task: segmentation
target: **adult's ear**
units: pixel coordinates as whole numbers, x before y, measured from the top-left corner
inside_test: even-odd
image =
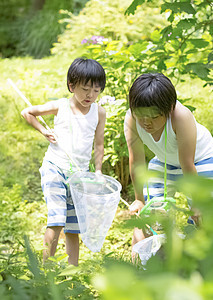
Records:
[[[70,92],[72,92],[73,94],[74,90],[74,85],[70,83],[68,84]]]

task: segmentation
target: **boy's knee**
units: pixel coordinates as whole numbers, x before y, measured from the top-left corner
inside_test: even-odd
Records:
[[[65,234],[66,238],[73,239],[74,240],[78,240],[79,238],[79,234],[67,232]]]
[[[46,231],[45,236],[49,236],[48,237],[53,239],[58,238],[63,227],[61,226],[55,226],[51,227],[47,227]]]

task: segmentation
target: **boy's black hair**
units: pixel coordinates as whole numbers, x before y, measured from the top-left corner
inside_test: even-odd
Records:
[[[106,82],[106,77],[105,72],[102,66],[96,61],[92,59],[80,58],[76,58],[72,63],[70,67],[69,68],[67,75],[67,83],[68,89],[71,93],[69,85],[70,83],[74,89],[76,85],[81,83],[86,84],[91,80],[91,85],[96,84],[100,86],[102,91],[104,90]]]
[[[156,106],[160,110],[158,111],[168,117],[171,111],[175,108],[177,97],[176,91],[174,87],[169,78],[161,73],[145,73],[138,77],[134,82],[130,89],[129,94],[129,102],[131,111],[133,112],[135,108]]]

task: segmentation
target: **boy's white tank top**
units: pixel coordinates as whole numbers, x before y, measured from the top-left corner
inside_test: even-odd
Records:
[[[195,120],[196,124],[197,132],[197,136],[195,156],[194,162],[196,163],[200,161],[208,158],[213,157],[213,138],[207,128],[200,124]],[[159,141],[156,142],[153,138],[151,134],[147,133],[139,124],[136,120],[136,127],[139,135],[144,144],[154,153],[161,162],[165,162],[165,132],[163,131]],[[167,143],[166,160],[168,164],[175,166],[180,167],[180,164],[178,154],[178,147],[177,142],[176,135],[172,128],[171,117],[169,117],[166,124],[167,128]]]
[[[70,161],[66,153],[70,154],[69,155],[80,168],[85,171],[89,169],[89,164],[93,147],[93,143],[96,129],[98,124],[98,105],[95,103],[92,104],[89,111],[86,115],[80,114],[73,114],[73,113],[70,107],[70,103],[68,99],[63,98],[58,100],[59,102],[59,107],[57,115],[54,119],[54,131],[58,138],[58,143],[56,144],[50,143],[47,151],[46,151],[44,159],[49,161],[53,163],[59,167],[64,170],[70,170]],[[77,172],[77,169],[73,163],[72,166],[72,170]]]

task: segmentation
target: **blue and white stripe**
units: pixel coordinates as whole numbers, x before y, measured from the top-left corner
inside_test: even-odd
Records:
[[[64,232],[76,233],[80,233],[79,229],[78,222],[70,191],[69,186],[65,183],[69,176],[69,172],[64,172],[54,164],[48,161],[44,160],[41,169],[40,167],[41,180],[41,184],[48,211],[47,227],[58,226],[64,226]]]
[[[150,199],[154,197],[160,197],[164,195],[164,175],[165,167],[163,162],[159,161],[157,157],[155,157],[149,162],[148,167],[149,170],[157,172],[159,176],[155,176],[157,177],[151,179],[148,184]],[[167,173],[167,192],[168,196],[174,196],[175,190],[174,182],[178,180],[179,178],[183,176],[183,173],[181,167],[177,167],[169,164],[168,163],[166,167]],[[196,169],[199,176],[203,176],[207,178],[212,178],[213,180],[213,157],[209,157],[211,158],[205,159],[196,163],[195,164]],[[147,201],[147,186],[144,186],[143,192],[144,194],[145,201]]]

